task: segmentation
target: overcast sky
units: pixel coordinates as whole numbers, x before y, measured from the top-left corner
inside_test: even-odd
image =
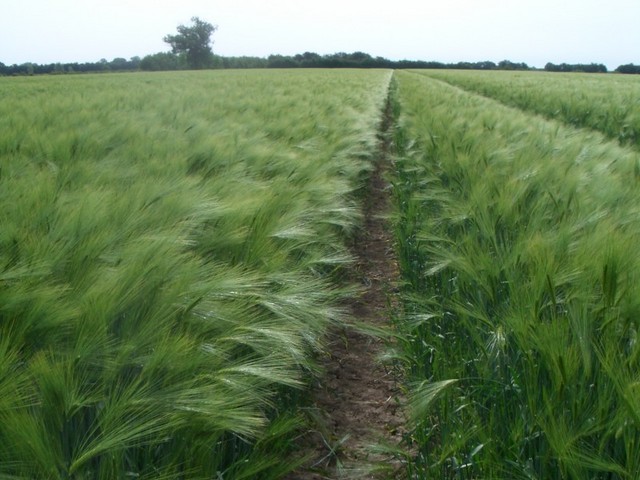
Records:
[[[605,63],[611,70],[624,63],[640,63],[640,0],[320,0],[314,1],[286,0],[0,0],[0,62],[8,64],[31,62],[42,63],[95,61],[120,57],[127,58],[170,50],[162,40],[164,35],[175,33],[177,24],[187,24],[193,15],[219,26],[214,35],[214,53],[227,56],[283,54],[288,55],[309,51],[321,54],[360,51],[392,59],[415,59],[448,62],[490,60],[496,62],[506,59],[540,67],[547,63]]]

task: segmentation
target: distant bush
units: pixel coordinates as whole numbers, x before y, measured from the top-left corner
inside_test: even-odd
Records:
[[[615,72],[625,74],[640,74],[640,65],[628,64],[624,64],[626,65],[620,65],[615,71]]]
[[[186,59],[182,56],[177,54],[166,52],[161,52],[154,54],[145,56],[140,63],[140,69],[147,71],[156,71],[177,70],[186,69],[187,67]]]
[[[99,62],[67,63],[63,63],[37,64],[29,62],[21,64],[5,65],[0,62],[0,75],[7,75],[11,76],[22,75],[30,75],[51,74],[74,73],[102,72],[115,71],[134,71],[139,70],[141,59],[137,56],[127,60],[124,58],[115,58],[110,62],[103,58]]]
[[[595,73],[607,73],[607,67],[602,64],[593,63],[589,64],[570,64],[564,63],[557,65],[550,62],[544,66],[545,71],[556,72],[572,72]]]

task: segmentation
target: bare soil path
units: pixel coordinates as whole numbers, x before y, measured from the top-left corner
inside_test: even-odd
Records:
[[[385,340],[363,333],[353,326],[330,333],[328,355],[323,361],[325,376],[322,384],[317,386],[313,393],[315,412],[319,412],[318,427],[305,441],[313,458],[306,467],[288,476],[286,480],[381,479],[394,478],[392,459],[372,451],[371,446],[381,443],[396,445],[400,442],[404,420],[399,409],[399,389],[389,367],[382,364],[379,358],[385,348]],[[399,274],[393,251],[392,235],[385,219],[390,203],[390,189],[383,175],[391,164],[389,149],[390,141],[391,113],[389,105],[386,110],[379,134],[379,151],[365,197],[364,214],[364,227],[353,243],[353,252],[357,259],[354,269],[354,278],[362,283],[363,294],[350,305],[355,323],[376,327],[388,327],[390,309]]]

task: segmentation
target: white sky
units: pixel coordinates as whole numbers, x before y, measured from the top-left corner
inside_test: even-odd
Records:
[[[162,40],[164,35],[175,33],[177,25],[188,23],[193,15],[220,27],[214,34],[214,52],[225,56],[282,54],[289,55],[310,51],[322,54],[359,51],[392,59],[435,60],[445,62],[490,60],[496,62],[505,59],[540,67],[549,61],[555,63],[605,63],[611,70],[624,63],[640,64],[640,0],[394,0],[382,2],[371,0],[323,0],[319,1],[283,0],[0,0],[0,62],[7,64],[30,62],[40,63],[97,61],[103,58],[142,56],[170,49]]]

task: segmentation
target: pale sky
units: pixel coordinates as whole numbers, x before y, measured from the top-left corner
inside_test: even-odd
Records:
[[[0,0],[0,62],[8,65],[16,63],[91,62],[119,57],[127,58],[170,50],[162,40],[165,35],[176,33],[177,24],[188,24],[191,17],[196,16],[220,27],[213,35],[215,53],[225,56],[267,56],[271,54],[291,55],[308,51],[324,54],[359,51],[392,59],[432,60],[446,62],[490,60],[496,62],[505,59],[540,67],[547,63],[604,63],[610,70],[627,63],[640,64],[640,0],[394,0],[390,1],[360,0],[333,0],[309,1],[280,0]]]

